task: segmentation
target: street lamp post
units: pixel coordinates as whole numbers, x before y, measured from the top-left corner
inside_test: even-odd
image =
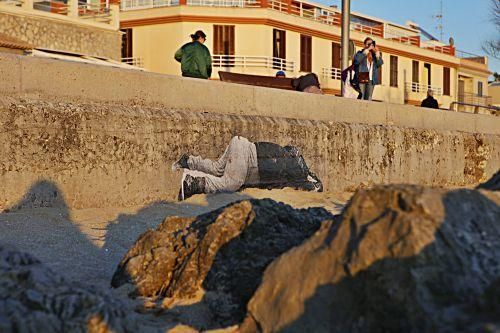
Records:
[[[341,69],[343,70],[349,67],[349,53],[350,31],[350,0],[342,0],[342,18],[341,41],[341,48],[342,52],[341,57]],[[343,81],[342,84],[343,86]]]

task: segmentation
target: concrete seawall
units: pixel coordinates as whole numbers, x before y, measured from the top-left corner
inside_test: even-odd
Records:
[[[292,92],[196,80],[75,63],[0,54],[0,210],[9,208],[21,199],[34,183],[45,180],[55,183],[63,193],[68,206],[76,208],[140,205],[155,201],[176,199],[181,175],[170,170],[171,163],[183,152],[215,158],[221,154],[232,136],[241,135],[253,141],[268,141],[299,146],[312,169],[324,182],[327,190],[352,190],[363,183],[412,183],[441,186],[471,186],[485,180],[500,167],[500,117],[428,110],[407,106],[346,100],[328,96],[315,96]]]

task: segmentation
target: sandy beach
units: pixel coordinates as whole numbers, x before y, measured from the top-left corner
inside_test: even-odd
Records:
[[[183,202],[160,202],[141,207],[81,209],[77,210],[61,208],[25,208],[0,214],[0,243],[12,245],[21,250],[32,254],[52,269],[70,280],[93,285],[97,288],[101,287],[108,288],[112,274],[122,257],[144,231],[154,228],[168,216],[196,216],[236,201],[252,198],[269,198],[289,204],[295,208],[323,207],[335,214],[340,212],[352,193],[314,193],[297,191],[289,189],[271,190],[248,189],[240,193],[208,195],[197,195]]]

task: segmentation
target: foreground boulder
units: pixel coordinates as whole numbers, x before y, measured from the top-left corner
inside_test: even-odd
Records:
[[[133,285],[135,295],[146,296],[159,296],[173,298],[193,298],[204,293],[204,299],[212,310],[216,312],[221,322],[227,325],[240,322],[246,313],[246,304],[260,284],[262,273],[269,263],[286,251],[300,244],[318,230],[322,222],[334,217],[322,208],[303,210],[296,210],[289,206],[266,199],[243,201],[194,218],[168,218],[155,230],[144,233],[121,261],[112,279],[112,287],[119,287],[125,284]]]
[[[496,193],[467,190],[449,191],[409,186],[388,186],[358,191],[344,211],[340,224],[328,223],[303,244],[287,252],[268,266],[260,286],[248,304],[248,313],[240,332],[477,332],[500,329],[500,198]]]
[[[138,332],[139,324],[133,313],[127,313],[126,307],[120,302],[105,293],[99,292],[93,292],[81,286],[70,284],[61,277],[50,270],[31,255],[0,245],[0,332]]]

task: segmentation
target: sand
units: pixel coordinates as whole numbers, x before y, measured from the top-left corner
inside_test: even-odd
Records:
[[[182,202],[161,202],[142,207],[83,209],[76,210],[61,208],[27,208],[0,214],[0,243],[13,245],[19,249],[31,253],[54,270],[70,280],[74,280],[100,288],[108,288],[113,273],[118,263],[140,234],[149,229],[154,228],[168,216],[194,216],[207,212],[235,201],[250,198],[269,198],[289,204],[296,208],[323,207],[335,214],[340,212],[352,193],[311,193],[288,189],[280,190],[270,190],[248,189],[240,193],[208,195],[198,195]]]

